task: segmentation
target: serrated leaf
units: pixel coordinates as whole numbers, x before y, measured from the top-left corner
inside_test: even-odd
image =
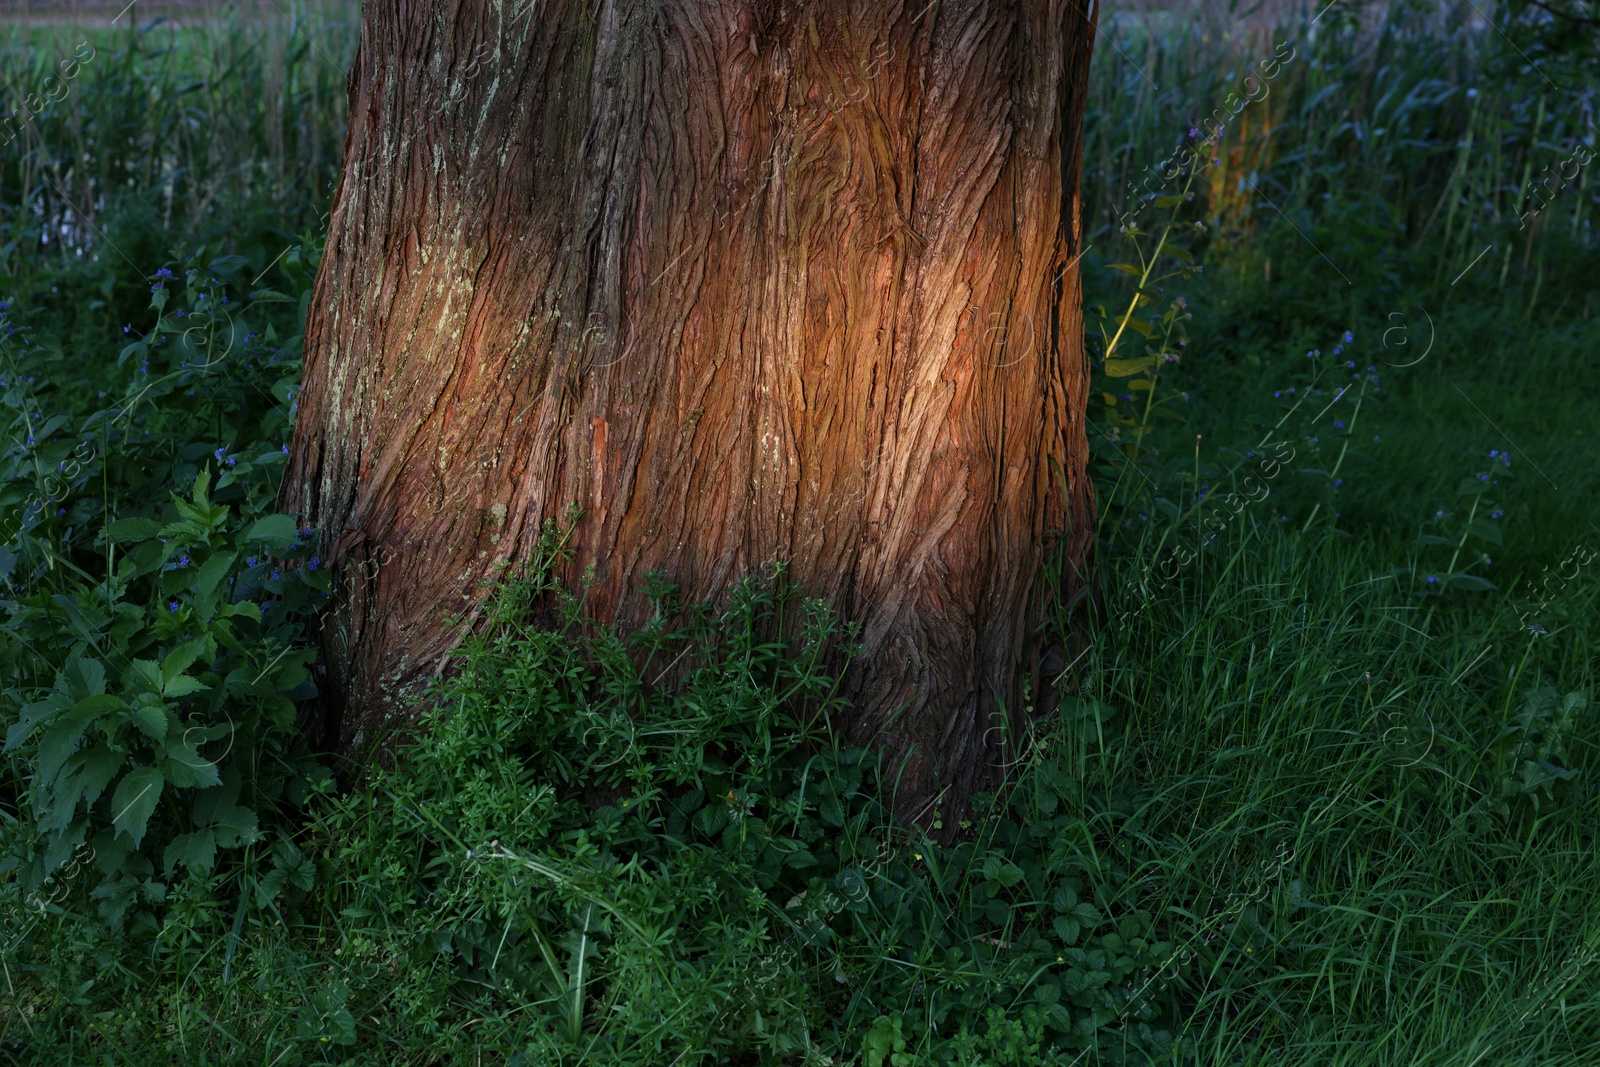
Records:
[[[255,894],[258,907],[264,907],[268,904],[278,895],[288,876],[287,870],[280,868],[275,868],[264,875],[257,881]]]
[[[165,850],[163,860],[168,876],[172,873],[177,863],[183,863],[190,871],[209,872],[214,864],[217,845],[214,832],[209,828],[175,837]]]
[[[195,661],[207,651],[210,640],[203,636],[181,644],[172,650],[164,659],[161,666],[162,686],[164,692],[169,692],[168,687],[182,676]]]
[[[155,767],[137,768],[125,775],[119,783],[112,800],[113,824],[118,832],[130,838],[135,848],[141,843],[146,832],[148,821],[160,798],[164,784],[163,776]]]
[[[208,493],[211,480],[211,472],[209,464],[199,470],[196,475],[192,491],[192,498],[194,505],[198,508],[205,508],[209,507]]]
[[[105,670],[103,664],[93,658],[75,655],[68,662],[62,672],[58,684],[63,683],[73,697],[80,699],[105,693]],[[86,624],[80,613],[76,613],[77,619]],[[98,630],[103,621],[93,627]]]
[[[1067,916],[1057,916],[1053,921],[1052,926],[1062,944],[1066,946],[1072,946],[1076,944],[1081,934],[1081,927],[1079,922]]]
[[[170,698],[175,698],[205,691],[210,688],[193,676],[184,675],[174,679],[163,688],[163,696]]]
[[[39,724],[66,710],[72,706],[72,699],[66,692],[56,691],[48,695],[45,700],[24,705],[18,720],[8,730],[5,751],[11,751],[21,746],[28,738]]]
[[[124,672],[124,681],[127,688],[159,695],[163,686],[160,667],[154,660],[142,659],[134,659]]]
[[[161,743],[165,741],[173,721],[165,707],[160,705],[142,704],[134,711],[133,717],[134,725],[143,733],[157,743]]]
[[[146,518],[125,518],[114,521],[106,527],[106,535],[114,542],[148,539],[158,536],[162,528],[159,522]]]
[[[86,805],[92,805],[102,794],[106,786],[125,763],[126,755],[111,748],[108,744],[102,742],[80,752],[74,758],[81,761],[80,767],[83,778],[83,800]]]
[[[55,721],[39,743],[36,768],[38,784],[48,788],[55,780],[59,772],[75,751],[90,722],[102,712],[96,702],[116,699],[101,696],[81,703]]]
[[[187,741],[179,739],[169,743],[165,755],[157,762],[162,775],[172,785],[182,788],[209,788],[220,784],[221,780],[215,763],[200,755],[194,745]]]

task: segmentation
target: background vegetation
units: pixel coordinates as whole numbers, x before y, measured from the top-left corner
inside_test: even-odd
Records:
[[[652,627],[616,636],[582,617],[581,592],[550,587],[561,528],[526,572],[507,576],[492,627],[466,647],[419,741],[361,787],[341,794],[297,720],[318,679],[307,636],[328,588],[315,534],[270,511],[298,387],[300,331],[337,167],[355,12],[346,7],[188,8],[182,17],[11,23],[0,57],[1,112],[24,115],[0,156],[0,631],[0,982],[0,1056],[7,1062],[682,1064],[1580,1064],[1600,1041],[1600,799],[1596,792],[1596,302],[1595,174],[1595,53],[1536,6],[1343,4],[1323,10],[1114,9],[1101,18],[1085,147],[1084,250],[1101,523],[1093,644],[1066,668],[1028,736],[1009,739],[1014,775],[949,849],[892,820],[877,759],[829,729],[839,705],[819,651],[852,636],[820,603],[778,644],[751,637],[789,591],[780,568],[752,577],[723,612],[681,603],[659,582]],[[654,688],[656,668],[684,655],[696,668],[682,692]],[[534,625],[530,604],[553,596],[560,609]]]

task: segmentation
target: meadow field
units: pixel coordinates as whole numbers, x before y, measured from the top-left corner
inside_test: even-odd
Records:
[[[1050,625],[1089,628],[1011,761],[1010,778],[948,847],[895,820],[876,752],[847,744],[829,725],[840,704],[822,652],[851,637],[825,604],[806,603],[801,631],[764,643],[758,623],[793,596],[780,566],[751,577],[724,612],[663,610],[660,625],[628,635],[585,624],[578,595],[551,585],[546,565],[566,550],[559,531],[499,595],[492,627],[465,647],[419,738],[366,781],[344,790],[297,722],[320,677],[310,638],[330,586],[315,536],[273,510],[300,386],[301,333],[339,171],[354,5],[181,3],[0,6],[0,264],[0,726],[0,1061],[18,1064],[733,1064],[1576,1067],[1600,1061],[1600,563],[1600,233],[1596,229],[1600,59],[1482,4],[1126,4],[1101,11],[1082,154],[1082,271],[1093,386],[1088,415],[1099,506],[1095,596]],[[638,649],[695,664],[682,692],[658,692],[636,667]],[[566,607],[536,627],[526,606],[551,593]]]

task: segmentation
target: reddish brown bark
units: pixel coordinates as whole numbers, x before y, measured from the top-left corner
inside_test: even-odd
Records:
[[[515,0],[365,3],[345,159],[307,332],[305,384],[282,504],[323,529],[342,588],[323,634],[347,751],[389,736],[401,693],[432,674],[460,635],[442,617],[474,613],[478,584],[498,562],[527,559],[544,522],[581,503],[572,578],[593,564],[599,581],[586,600],[597,616],[629,627],[643,619],[642,575],[661,568],[689,601],[717,597],[742,575],[781,558],[801,588],[862,625],[865,648],[847,678],[853,735],[864,738],[907,705],[880,741],[905,761],[900,806],[910,815],[948,786],[947,811],[998,763],[998,708],[1016,713],[1042,601],[1033,591],[1048,540],[1065,531],[1065,559],[1086,559],[1093,522],[1083,427],[1086,387],[1076,265],[1078,136],[1093,29],[1073,0],[949,0],[848,4],[840,0],[660,0],[647,4],[541,0],[524,15]]]

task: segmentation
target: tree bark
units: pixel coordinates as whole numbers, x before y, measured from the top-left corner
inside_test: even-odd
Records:
[[[715,600],[745,573],[781,559],[800,588],[860,624],[863,649],[846,676],[852,737],[879,736],[896,761],[902,815],[954,810],[1001,765],[1002,709],[1016,727],[1026,678],[1038,695],[1038,578],[1049,544],[1061,547],[1067,593],[1080,589],[1094,524],[1083,421],[1087,389],[1077,268],[1080,125],[1094,25],[1076,0],[654,1],[408,0],[364,3],[344,167],[307,327],[305,381],[281,504],[321,529],[338,588],[323,634],[340,747],[362,753],[393,735],[403,695],[435,673],[480,609],[479,584],[497,564],[528,559],[544,523],[582,505],[569,581],[593,565],[592,613],[625,628],[644,622],[643,575],[662,569],[686,601]]]

